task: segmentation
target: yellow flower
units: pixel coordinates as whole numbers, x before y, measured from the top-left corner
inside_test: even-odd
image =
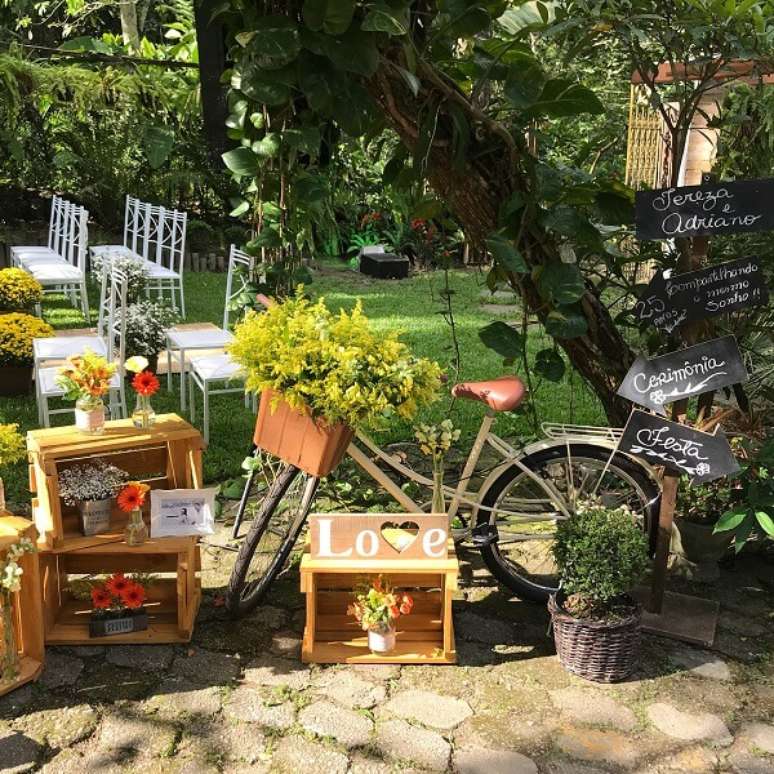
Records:
[[[42,299],[43,289],[39,282],[23,269],[17,268],[8,268],[0,270],[0,310],[8,310],[13,311],[30,309]]]
[[[18,431],[18,424],[0,424],[0,466],[10,465],[24,458],[26,454],[26,445],[24,439]]]
[[[33,338],[48,337],[55,335],[53,328],[42,320],[34,316],[22,313],[12,313],[0,315],[0,365],[16,366],[20,367],[33,364]]]

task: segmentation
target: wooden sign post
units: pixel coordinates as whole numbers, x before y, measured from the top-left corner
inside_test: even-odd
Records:
[[[670,334],[677,331],[687,348],[648,361],[638,357],[618,393],[661,414],[666,403],[672,403],[671,422],[634,410],[622,437],[622,449],[664,466],[656,551],[651,588],[646,601],[647,613],[643,620],[643,629],[707,645],[713,642],[719,606],[715,602],[665,592],[667,569],[680,474],[688,473],[695,482],[708,481],[736,470],[736,464],[723,433],[710,435],[682,426],[685,422],[689,397],[698,396],[701,417],[709,413],[715,389],[733,384],[735,391],[747,375],[732,336],[699,343],[699,339],[708,332],[706,318],[768,303],[768,295],[760,263],[756,258],[744,258],[702,269],[708,251],[709,235],[774,230],[771,201],[774,196],[774,179],[718,183],[705,174],[702,185],[636,192],[636,235],[641,239],[664,240],[677,239],[683,249],[674,275],[667,277],[658,271],[634,309],[638,319]]]

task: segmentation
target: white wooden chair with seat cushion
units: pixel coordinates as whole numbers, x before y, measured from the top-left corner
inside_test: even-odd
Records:
[[[43,286],[43,292],[47,294],[66,292],[74,306],[80,306],[86,320],[90,319],[86,283],[85,265],[88,236],[88,211],[83,207],[76,205],[65,206],[64,222],[65,231],[62,247],[62,255],[57,254],[52,257],[46,256],[31,256],[19,252],[20,265]]]
[[[155,292],[159,298],[163,298],[165,292],[169,292],[172,306],[179,309],[183,320],[186,316],[183,279],[185,242],[187,226],[187,213],[150,204],[145,211],[144,251],[142,254],[145,259],[148,272],[147,295]]]
[[[181,410],[185,412],[188,393],[186,385],[187,353],[205,350],[222,349],[234,339],[230,329],[230,307],[233,300],[242,294],[249,281],[249,274],[254,260],[247,254],[237,249],[235,245],[231,245],[230,249],[226,288],[226,296],[222,328],[179,329],[173,328],[167,331],[167,379],[168,389],[171,389],[172,379],[172,364],[174,360],[178,364],[180,375]]]
[[[130,243],[132,238],[132,234],[137,217],[137,211],[139,207],[145,205],[140,200],[127,194],[125,202],[125,212],[123,232],[123,244],[91,245],[89,251],[92,257],[101,256],[107,253],[121,252],[123,250],[132,250]]]
[[[18,267],[22,265],[21,259],[23,255],[29,259],[39,256],[45,256],[54,259],[58,256],[62,257],[60,251],[60,243],[63,232],[63,215],[66,205],[72,204],[58,195],[53,195],[51,202],[51,209],[47,245],[15,245],[10,247],[11,264]]]
[[[34,346],[38,342],[44,342],[39,348],[41,358],[35,362],[35,380],[40,426],[50,427],[50,415],[74,412],[74,406],[52,410],[48,404],[50,399],[63,397],[64,391],[57,385],[56,381],[62,361],[69,356],[83,353],[87,348],[98,354],[105,356],[109,362],[116,361],[118,368],[111,381],[108,405],[111,418],[121,418],[127,415],[123,365],[125,358],[125,315],[120,312],[126,308],[127,279],[123,273],[114,270],[110,279],[110,308],[104,338],[87,336],[59,337],[34,340]],[[57,365],[45,365],[44,355],[49,355],[48,360],[58,360]],[[66,342],[66,346],[56,346],[56,342]],[[66,348],[68,354],[62,355]],[[106,275],[104,281],[109,282]]]
[[[244,374],[241,367],[225,352],[213,354],[207,353],[198,354],[194,353],[189,359],[190,372],[188,382],[191,422],[195,421],[194,385],[201,390],[203,399],[203,432],[205,443],[209,443],[210,395],[243,392],[245,406],[252,404],[253,411],[257,411],[257,398],[244,392]],[[230,253],[224,313],[224,328],[220,331],[225,334],[231,334],[228,330],[232,301],[241,295],[250,280],[250,271],[252,267],[252,260],[250,256],[231,245]],[[185,349],[180,353],[181,373],[181,391],[184,391],[185,357]],[[243,382],[238,386],[234,387],[216,385],[235,381]]]

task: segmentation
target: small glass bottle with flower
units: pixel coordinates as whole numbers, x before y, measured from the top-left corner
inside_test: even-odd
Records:
[[[141,429],[149,429],[155,422],[156,414],[149,399],[158,391],[160,384],[158,378],[152,371],[148,370],[149,364],[147,358],[140,356],[135,356],[128,359],[125,363],[126,370],[135,374],[132,380],[131,384],[136,394],[136,402],[132,417],[134,426]]]
[[[145,606],[147,595],[146,586],[150,584],[147,576],[134,575],[128,576],[118,571],[105,580],[93,579],[86,581],[87,589],[92,605],[90,624],[90,636],[95,637],[124,634],[148,629],[148,616]],[[83,589],[72,588],[76,597],[85,595]]]
[[[422,452],[431,458],[433,474],[433,492],[431,512],[435,514],[446,513],[446,504],[443,490],[444,482],[444,459],[451,447],[460,437],[460,429],[455,429],[450,419],[445,419],[438,426],[422,424],[415,431],[415,436]]]
[[[131,481],[122,489],[117,498],[118,507],[123,511],[130,514],[130,520],[125,530],[125,539],[128,546],[135,546],[143,544],[149,537],[148,529],[143,519],[142,510],[150,488],[147,484],[135,481]]]
[[[374,653],[388,653],[394,650],[396,645],[396,623],[400,616],[409,614],[413,606],[413,600],[410,595],[395,590],[389,581],[382,574],[374,579],[363,581],[354,592],[353,599],[347,610],[348,615],[354,616],[361,628],[368,633],[368,647]]]
[[[28,538],[22,537],[8,548],[0,559],[0,686],[6,685],[13,682],[19,674],[19,655],[14,628],[14,615],[12,603],[13,595],[20,591],[23,569],[18,562],[25,553],[30,553],[36,550],[32,541]]]
[[[66,400],[75,400],[75,425],[82,432],[89,435],[103,434],[105,421],[104,397],[111,390],[111,381],[116,372],[117,365],[108,362],[105,358],[86,348],[83,354],[68,357],[66,365],[60,368],[56,381],[57,385],[64,390]]]

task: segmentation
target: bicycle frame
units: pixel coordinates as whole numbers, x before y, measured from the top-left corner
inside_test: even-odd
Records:
[[[601,446],[609,450],[611,460],[617,449],[621,429],[546,424],[542,427],[546,438],[526,446],[520,452],[490,430],[497,416],[495,412],[487,411],[474,441],[456,489],[444,486],[444,492],[450,503],[448,514],[451,522],[462,504],[471,507],[474,519],[479,510],[494,510],[481,504],[483,496],[493,482],[507,467],[515,465],[546,492],[547,497],[564,519],[570,517],[563,498],[550,482],[538,476],[521,462],[521,457],[552,447],[566,446],[568,450],[571,443],[583,443]],[[408,512],[421,513],[423,508],[410,497],[367,455],[353,441],[346,451],[352,459],[373,478]],[[400,475],[421,485],[433,487],[432,480],[415,471],[385,452],[364,432],[356,432],[356,440]],[[473,499],[468,496],[469,484],[486,443],[504,460],[490,472]],[[556,520],[556,515],[523,514],[505,509],[497,510],[510,517],[532,520]],[[653,477],[650,467],[638,459],[629,457],[639,464]],[[593,491],[595,491],[607,470],[605,466]]]

